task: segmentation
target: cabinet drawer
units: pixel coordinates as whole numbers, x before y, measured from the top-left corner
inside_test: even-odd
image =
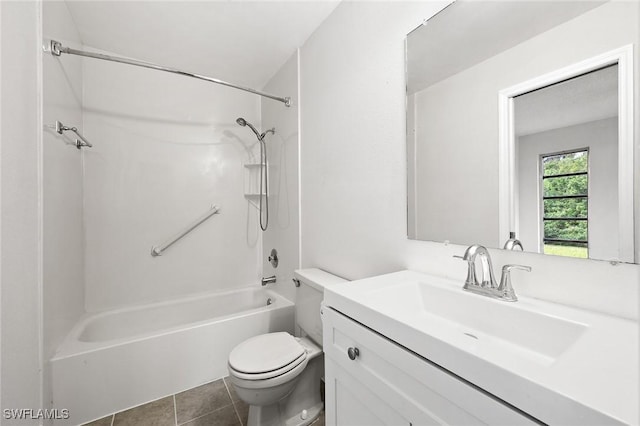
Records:
[[[322,310],[323,326],[323,343],[326,360],[327,396],[327,425],[336,424],[350,426],[358,423],[339,423],[340,415],[336,410],[345,405],[343,401],[338,401],[340,394],[355,398],[361,394],[365,396],[359,401],[363,404],[378,399],[400,414],[403,420],[398,420],[397,424],[414,425],[463,425],[467,424],[518,425],[539,424],[495,398],[413,353],[334,310],[323,306]],[[357,349],[357,357],[352,349],[351,358],[348,353],[349,348]]]

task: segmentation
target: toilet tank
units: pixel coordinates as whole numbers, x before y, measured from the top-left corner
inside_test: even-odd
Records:
[[[294,270],[294,277],[300,282],[300,286],[296,288],[295,316],[297,326],[317,344],[322,346],[322,323],[320,313],[321,302],[323,301],[325,287],[348,281],[344,279],[316,268]]]

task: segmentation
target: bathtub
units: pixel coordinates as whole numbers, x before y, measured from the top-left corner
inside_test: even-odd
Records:
[[[227,376],[227,358],[232,348],[249,337],[268,332],[283,331],[294,332],[294,306],[292,302],[272,291],[260,288],[247,288],[238,290],[201,295],[175,301],[150,304],[86,315],[74,326],[51,360],[53,408],[69,409],[69,419],[56,420],[55,425],[77,425]]]

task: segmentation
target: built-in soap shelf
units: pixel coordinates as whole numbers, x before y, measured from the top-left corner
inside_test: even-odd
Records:
[[[244,198],[250,202],[254,207],[259,208],[260,200],[260,180],[261,166],[264,164],[256,163],[244,163]]]

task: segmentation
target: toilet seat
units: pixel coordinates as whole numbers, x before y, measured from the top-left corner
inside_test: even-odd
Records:
[[[274,378],[295,370],[303,369],[307,360],[307,350],[292,336],[284,331],[256,336],[245,341],[234,348],[230,354],[228,364],[230,373],[238,379],[249,380],[265,380]]]
[[[306,363],[306,354],[303,354],[291,363],[284,366],[278,369],[261,373],[244,373],[234,369],[231,365],[229,365],[230,369],[235,377],[246,380],[265,380],[277,377],[289,372],[297,367],[301,364]]]

